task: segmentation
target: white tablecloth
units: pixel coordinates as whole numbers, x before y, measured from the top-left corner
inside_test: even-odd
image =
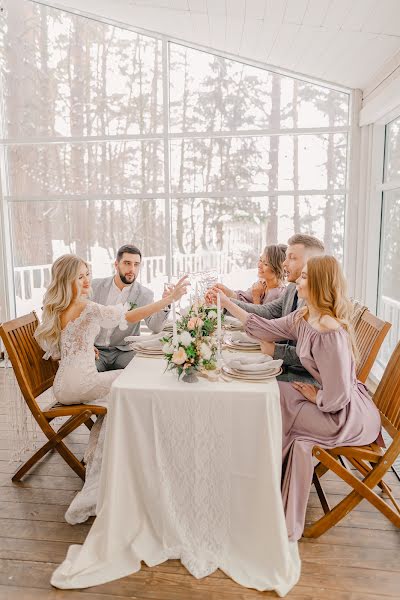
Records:
[[[260,590],[274,590],[283,597],[299,579],[300,567],[297,544],[288,542],[280,491],[281,456],[281,419],[278,387],[275,379],[265,383],[216,382],[200,379],[198,383],[177,382],[176,373],[164,373],[165,364],[163,360],[136,357],[114,383],[109,411],[100,487],[97,517],[83,546],[71,545],[65,560],[53,574],[51,583],[58,588],[82,588],[107,582],[139,571],[142,559],[149,567],[177,557],[194,577],[204,577],[219,568],[240,584]]]

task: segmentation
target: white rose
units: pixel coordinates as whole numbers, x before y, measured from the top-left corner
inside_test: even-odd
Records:
[[[174,350],[173,346],[169,343],[165,343],[162,349],[165,354],[173,354]]]
[[[185,331],[180,334],[179,335],[179,341],[186,347],[190,345],[192,343],[193,339],[191,335],[188,331]]]
[[[217,312],[212,310],[208,312],[208,317],[209,319],[213,319],[213,320],[217,319]]]
[[[208,360],[211,358],[212,354],[211,348],[206,344],[203,342],[200,347],[200,353],[202,357],[204,360]]]

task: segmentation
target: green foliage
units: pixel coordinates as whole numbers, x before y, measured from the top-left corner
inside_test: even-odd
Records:
[[[191,306],[186,315],[182,316],[176,323],[177,327],[178,343],[175,349],[173,345],[172,333],[161,338],[164,343],[164,355],[167,361],[167,370],[175,369],[180,377],[182,373],[188,369],[203,370],[212,370],[216,368],[217,350],[217,343],[214,335],[217,328],[217,312],[216,307],[210,307],[197,302]],[[221,313],[221,325],[223,316]]]

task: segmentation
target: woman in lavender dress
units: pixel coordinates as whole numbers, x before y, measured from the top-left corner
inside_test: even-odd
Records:
[[[296,341],[296,351],[303,365],[319,383],[322,388],[299,382],[279,382],[283,429],[283,457],[282,492],[289,538],[297,541],[302,535],[313,472],[312,449],[316,444],[326,448],[344,445],[364,445],[376,441],[380,433],[380,416],[364,385],[356,379],[354,356],[356,352],[349,322],[350,305],[346,295],[346,283],[339,264],[331,255],[310,258],[297,281],[298,296],[306,301],[306,306],[285,317],[273,320],[267,320],[244,311],[231,302],[226,296],[221,295],[221,305],[244,323],[246,333],[263,341],[262,346],[264,353],[273,355],[275,341],[287,339]]]
[[[215,287],[221,290],[227,297],[255,304],[265,304],[277,299],[285,291],[283,262],[286,260],[286,252],[287,246],[283,244],[266,246],[258,262],[258,274],[259,280],[252,285],[252,287],[245,291],[239,290],[234,291],[222,284],[216,284]]]

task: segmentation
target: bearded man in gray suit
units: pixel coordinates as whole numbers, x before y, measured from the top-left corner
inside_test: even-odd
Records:
[[[215,284],[214,289],[219,288],[236,304],[246,311],[255,314],[267,319],[275,319],[283,317],[303,306],[303,301],[298,299],[295,282],[301,275],[303,269],[309,258],[324,254],[324,244],[314,236],[303,234],[295,234],[287,241],[286,259],[283,263],[288,283],[286,290],[279,298],[264,305],[258,305],[240,301],[236,299],[236,295],[234,291],[221,284]],[[284,371],[277,379],[285,381],[303,381],[315,383],[311,376],[302,365],[296,351],[295,341],[283,340],[279,343],[267,342],[261,342],[262,351],[276,359],[282,359]]]
[[[92,288],[93,292],[92,299],[96,302],[103,305],[128,304],[130,308],[142,307],[153,302],[154,295],[151,290],[141,285],[137,280],[140,269],[142,256],[140,250],[132,245],[124,245],[118,251],[115,263],[115,275],[107,278],[97,279],[92,280]],[[140,335],[140,322],[129,325],[128,329],[120,330],[118,326],[114,329],[102,329],[94,342],[99,354],[96,364],[98,371],[105,371],[125,368],[135,355],[124,338],[133,335]],[[145,319],[146,324],[152,332],[157,333],[161,331],[169,312],[169,307],[150,316]]]

